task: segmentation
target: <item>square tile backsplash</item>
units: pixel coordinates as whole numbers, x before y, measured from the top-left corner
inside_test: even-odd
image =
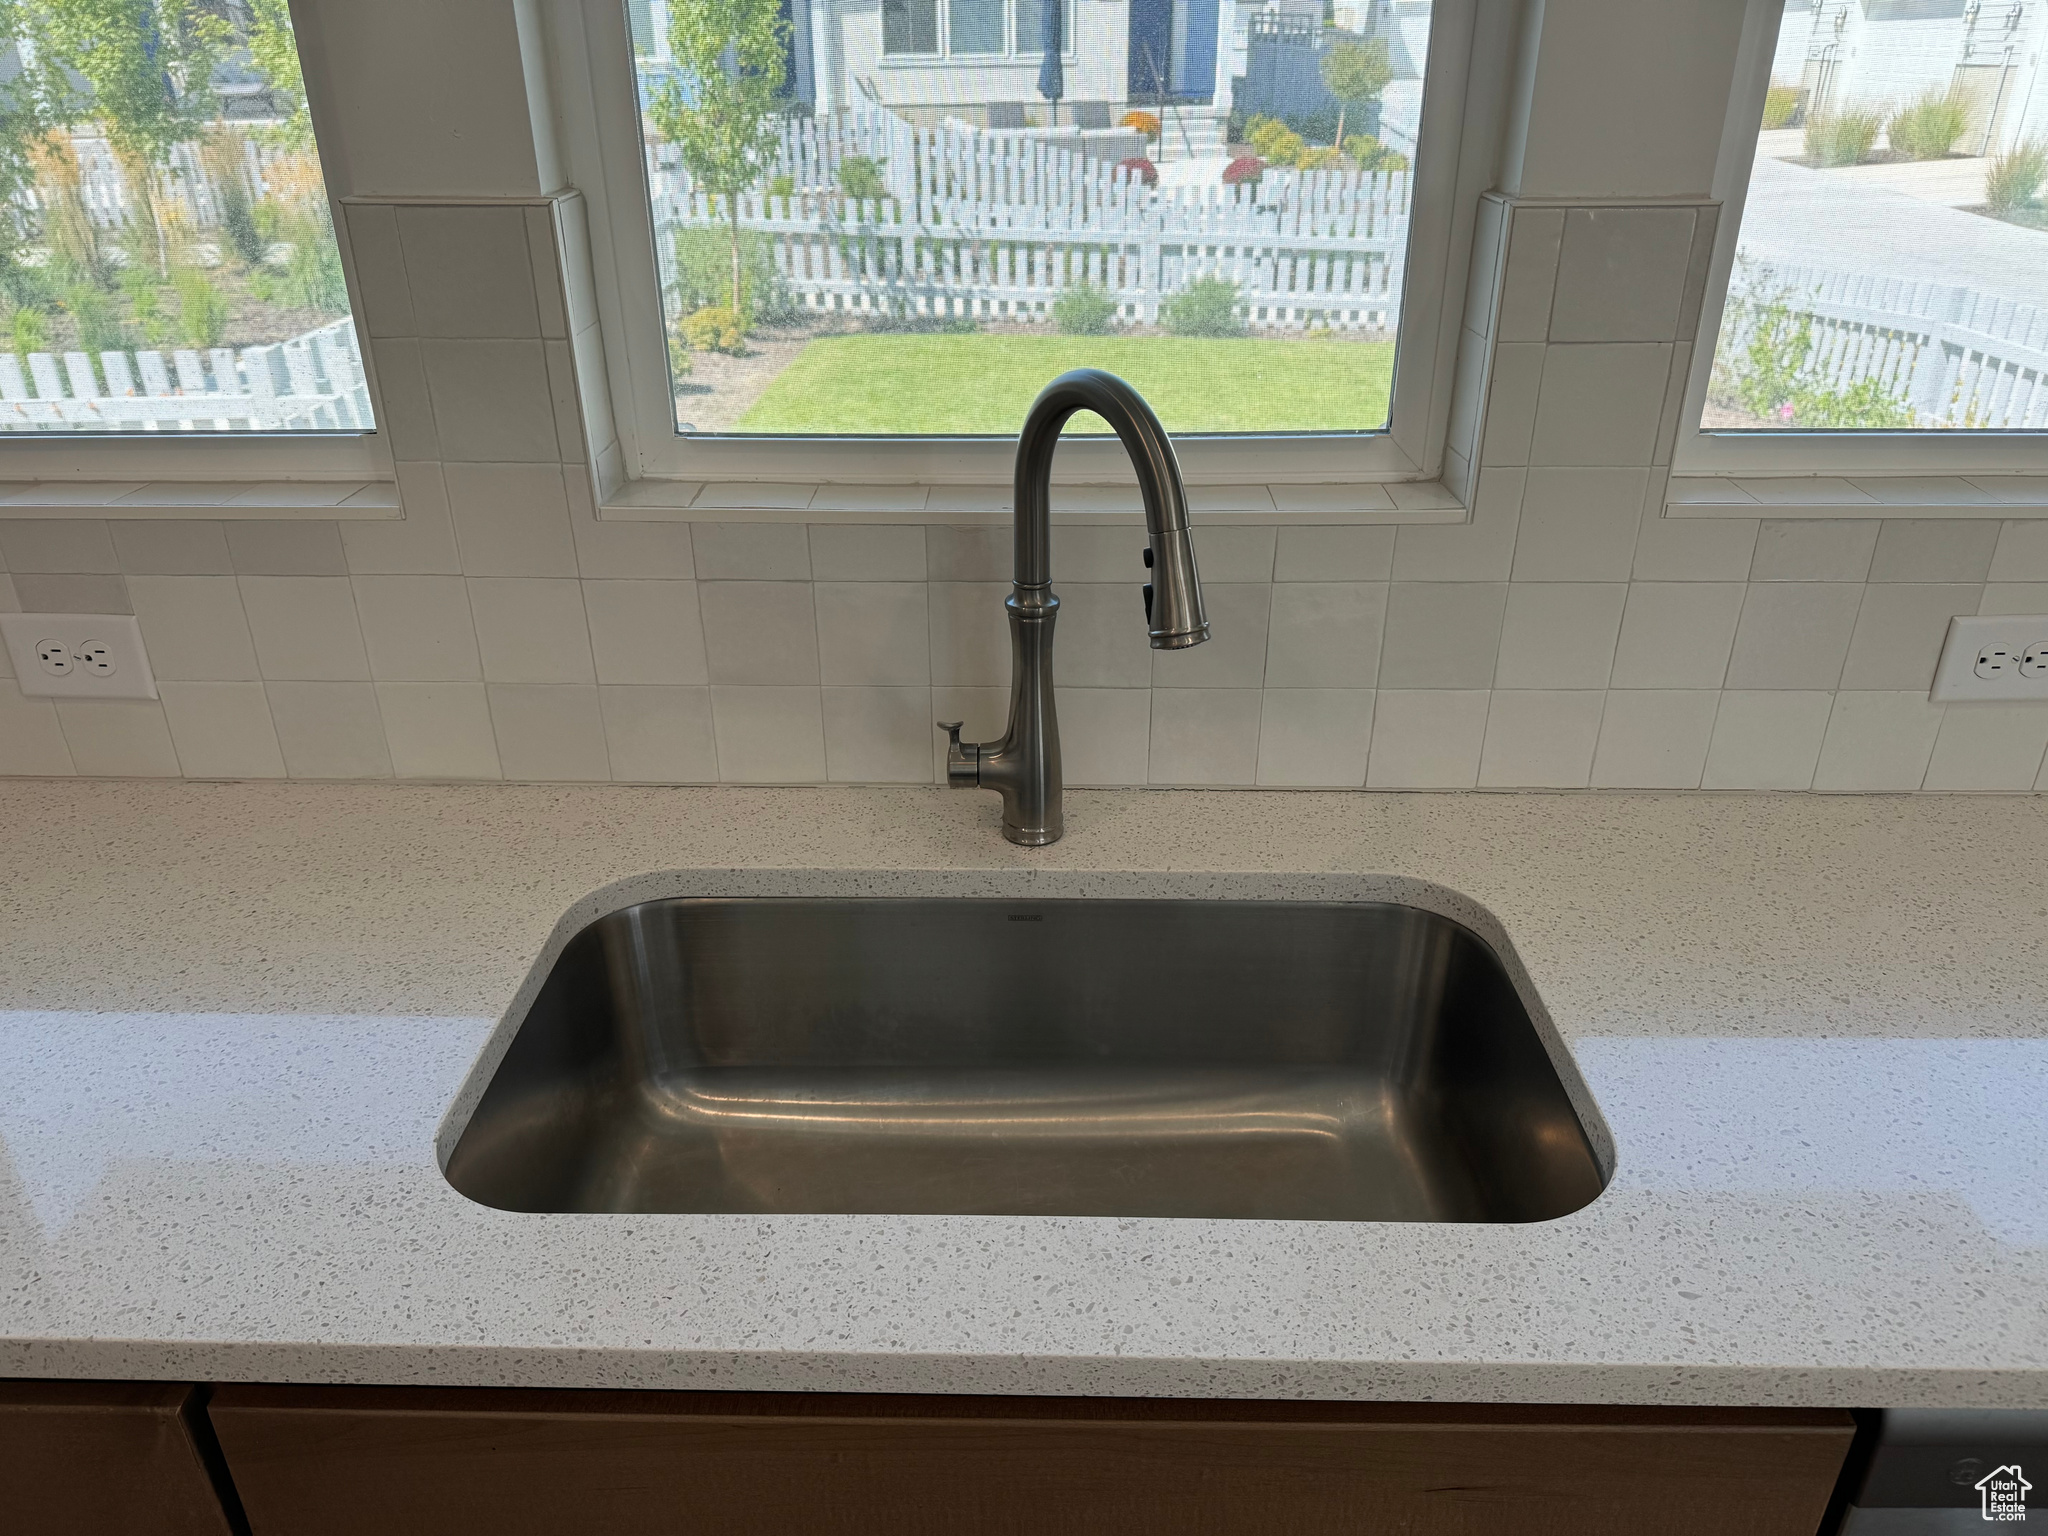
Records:
[[[1713,207],[1518,207],[1489,198],[1475,258],[1453,452],[1473,508],[1465,525],[1200,527],[1195,535],[1217,639],[1189,653],[1150,653],[1143,635],[1141,531],[1100,525],[1056,529],[1059,707],[1069,783],[1399,788],[1648,788],[2009,791],[2042,788],[2048,705],[1936,705],[1925,694],[1950,615],[2048,609],[2048,522],[1672,521],[1661,516],[1663,482]],[[555,262],[562,234],[535,205],[355,206],[346,211],[406,515],[403,522],[0,521],[0,609],[135,612],[163,688],[160,702],[32,700],[0,672],[0,773],[16,775],[597,780],[662,783],[934,782],[940,776],[939,715],[983,737],[1001,730],[1008,679],[1008,528],[792,523],[601,523],[592,512],[579,412],[561,398],[567,348],[587,340]]]

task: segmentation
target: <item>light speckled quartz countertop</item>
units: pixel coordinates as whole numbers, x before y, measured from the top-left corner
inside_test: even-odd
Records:
[[[331,786],[0,781],[0,1375],[611,1386],[1783,1404],[2048,1406],[2048,798],[1074,793],[1063,843],[1028,853],[998,839],[993,797],[930,791]],[[1577,1215],[1529,1226],[951,1217],[532,1216],[478,1207],[441,1179],[435,1138],[478,1053],[525,996],[535,961],[593,912],[659,893],[1160,895],[1327,898],[1399,895],[1417,880],[1448,888],[1491,912],[1571,1050],[1615,1140],[1613,1183]]]

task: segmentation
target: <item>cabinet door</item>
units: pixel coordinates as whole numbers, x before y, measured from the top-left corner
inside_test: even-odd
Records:
[[[1854,1429],[1848,1414],[1829,1412],[1504,1408],[1133,1400],[223,1386],[209,1408],[255,1536],[541,1535],[577,1530],[771,1536],[1391,1536],[1814,1536]]]
[[[202,1390],[186,1384],[61,1381],[0,1381],[0,1527],[11,1536],[224,1536],[231,1531],[201,1446],[210,1434],[199,1407]]]

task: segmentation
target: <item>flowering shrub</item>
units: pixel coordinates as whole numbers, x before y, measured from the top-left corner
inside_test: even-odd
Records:
[[[1142,180],[1147,187],[1155,186],[1159,180],[1157,168],[1149,158],[1139,156],[1127,158],[1119,162],[1118,168],[1133,177]]]
[[[1266,168],[1266,161],[1255,155],[1245,155],[1233,159],[1225,168],[1222,175],[1223,183],[1227,186],[1257,183]]]
[[[1141,110],[1133,110],[1126,113],[1120,121],[1120,126],[1135,131],[1148,140],[1159,138],[1161,127],[1159,119],[1155,114]]]

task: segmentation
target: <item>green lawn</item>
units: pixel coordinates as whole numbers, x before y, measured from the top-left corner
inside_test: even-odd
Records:
[[[1375,430],[1387,421],[1394,344],[1319,339],[1280,340],[994,334],[828,336],[812,341],[740,420],[739,431],[793,433],[1015,433],[1037,391],[1061,372],[1086,365],[1119,374],[1145,395],[1170,431]],[[1081,419],[1104,431],[1093,416]]]

